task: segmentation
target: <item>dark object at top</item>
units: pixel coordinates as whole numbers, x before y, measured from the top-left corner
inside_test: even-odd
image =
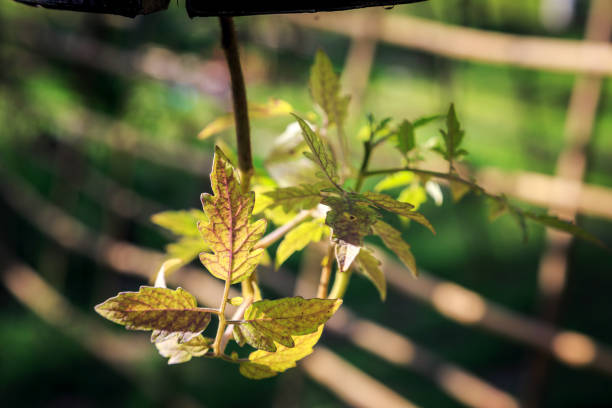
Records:
[[[344,10],[358,8],[378,6],[391,6],[399,4],[420,2],[425,0],[312,0],[293,0],[277,1],[271,0],[247,1],[225,0],[220,1],[202,0],[186,0],[186,9],[190,17],[205,16],[233,16],[263,14],[300,13]],[[77,11],[95,13],[113,14],[131,17],[167,9],[170,0],[14,0],[18,2],[33,6],[40,6],[52,9]]]

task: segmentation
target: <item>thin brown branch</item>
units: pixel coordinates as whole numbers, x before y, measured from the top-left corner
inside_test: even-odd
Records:
[[[219,19],[221,27],[221,40],[229,69],[231,81],[232,97],[236,133],[238,156],[238,164],[241,174],[241,179],[243,192],[249,191],[250,179],[254,171],[252,160],[249,118],[245,83],[240,62],[237,37],[232,17],[222,16]]]

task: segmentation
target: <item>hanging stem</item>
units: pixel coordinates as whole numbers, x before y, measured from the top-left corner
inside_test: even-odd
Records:
[[[352,267],[349,270],[342,272],[338,270],[335,276],[335,280],[331,290],[328,296],[328,299],[338,299],[343,297],[348,287],[352,273]]]
[[[316,296],[318,298],[326,298],[327,296],[328,287],[332,270],[334,257],[334,245],[330,243],[328,249],[328,253],[324,263],[322,267],[322,270]]]
[[[245,84],[240,62],[236,31],[234,25],[232,17],[222,16],[219,19],[221,27],[221,41],[230,73],[232,96],[238,155],[238,165],[241,175],[241,185],[243,193],[248,192],[250,187],[250,180],[254,172],[251,149],[250,132],[250,128]]]
[[[245,83],[240,62],[236,31],[231,17],[221,16],[219,18],[221,29],[221,42],[229,69],[230,75],[238,155],[238,164],[240,175],[242,192],[247,194],[250,189],[250,181],[254,171],[252,160],[249,117]],[[213,347],[214,355],[222,355],[223,351],[221,345],[227,324],[224,314],[231,284],[231,276],[226,279],[222,301],[219,310],[219,324]],[[254,272],[243,284],[243,294],[253,297],[251,282],[257,278]]]

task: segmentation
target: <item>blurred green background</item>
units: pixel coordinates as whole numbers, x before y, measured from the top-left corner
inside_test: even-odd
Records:
[[[147,280],[118,273],[104,263],[71,249],[44,233],[39,226],[62,224],[60,219],[40,206],[53,204],[98,234],[160,251],[171,238],[147,220],[154,211],[199,207],[199,193],[210,190],[207,176],[214,139],[199,142],[195,136],[208,123],[230,109],[229,80],[219,42],[218,20],[211,18],[188,19],[182,3],[172,2],[168,11],[134,19],[35,9],[4,0],[0,5],[0,240],[3,267],[13,259],[32,268],[73,306],[80,316],[63,316],[64,326],[51,325],[22,304],[4,285],[0,287],[0,398],[5,406],[86,407],[128,406],[219,407],[262,406],[336,407],[349,404],[335,392],[296,368],[271,380],[251,381],[241,377],[235,366],[202,358],[173,367],[153,351],[128,366],[110,364],[77,339],[97,337],[96,328],[73,326],[83,320],[120,335],[123,329],[101,320],[92,307],[120,290],[133,290]],[[564,147],[564,124],[575,75],[450,59],[381,42],[377,44],[370,76],[347,127],[355,162],[362,151],[356,136],[368,113],[400,119],[444,112],[453,101],[465,130],[470,171],[493,167],[509,172],[554,174],[557,158]],[[454,205],[446,189],[444,204],[437,207],[431,199],[420,209],[438,229],[435,237],[421,227],[408,228],[405,235],[421,268],[436,277],[455,282],[511,310],[535,318],[538,314],[537,272],[547,242],[543,228],[531,225],[529,242],[523,244],[519,228],[508,215],[490,224],[484,199],[471,195]],[[403,335],[512,395],[520,403],[529,392],[535,349],[490,331],[450,320],[431,306],[391,287],[385,304],[367,280],[354,278],[344,302],[355,312]],[[263,103],[273,96],[288,101],[299,112],[312,111],[307,85],[310,66],[319,47],[327,52],[340,73],[352,45],[349,37],[306,28],[279,15],[236,18],[250,101]],[[383,11],[382,15],[410,15],[451,24],[514,34],[582,40],[591,1],[565,1],[569,14],[548,14],[543,0],[433,0]],[[568,283],[560,304],[556,326],[585,333],[603,344],[612,344],[612,264],[610,253],[578,240],[568,249]],[[325,333],[322,342],[351,364],[421,407],[465,407],[433,380],[408,368],[396,367],[331,333]],[[536,391],[538,407],[612,407],[612,372],[565,365],[553,359]],[[612,81],[605,77],[587,155],[585,182],[612,189]],[[259,164],[291,120],[286,117],[252,121],[253,150]],[[612,240],[611,218],[578,215],[577,222],[610,245]],[[296,274],[302,259],[293,255],[284,272]],[[374,159],[373,168],[393,164],[383,152]],[[422,138],[436,135],[438,124],[425,127]],[[219,136],[224,143],[233,147],[233,130]],[[128,334],[146,344],[146,333]],[[67,227],[68,241],[79,233]]]

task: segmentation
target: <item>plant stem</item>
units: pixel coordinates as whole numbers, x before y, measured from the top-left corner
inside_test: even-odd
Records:
[[[225,330],[221,339],[219,348],[221,353],[223,354],[229,340],[233,334],[233,322],[239,321],[243,319],[245,311],[253,302],[253,298],[249,297],[244,299],[242,303],[236,311],[232,317],[230,321],[226,321],[228,324]]]
[[[261,248],[266,248],[284,236],[288,232],[298,225],[301,222],[307,218],[312,215],[313,210],[303,210],[297,214],[294,218],[285,224],[271,232],[262,238],[254,247],[254,249]]]
[[[362,187],[364,181],[367,174],[367,169],[371,155],[373,145],[370,140],[363,143],[364,147],[364,155],[361,166],[359,172],[355,187],[355,192],[359,192]]]
[[[329,245],[327,257],[325,263],[322,268],[319,285],[317,291],[316,298],[326,298],[333,265],[334,255],[334,245],[330,243]]]
[[[223,351],[220,346],[222,339],[226,326],[225,310],[227,303],[230,289],[231,285],[231,275],[226,278],[222,300],[219,310],[218,319],[219,317],[219,323],[217,331],[213,345],[213,351],[215,355],[221,355]]]
[[[232,17],[224,16],[220,16],[219,19],[221,27],[221,40],[230,74],[233,106],[234,110],[234,119],[235,123],[238,155],[238,166],[241,173],[241,184],[243,193],[248,192],[250,187],[250,180],[254,172],[251,149],[250,132],[250,128],[245,84],[240,62],[236,31],[234,25]]]
[[[352,273],[352,268],[344,272],[337,271],[332,289],[327,297],[329,299],[338,299],[343,297],[348,287]]]

